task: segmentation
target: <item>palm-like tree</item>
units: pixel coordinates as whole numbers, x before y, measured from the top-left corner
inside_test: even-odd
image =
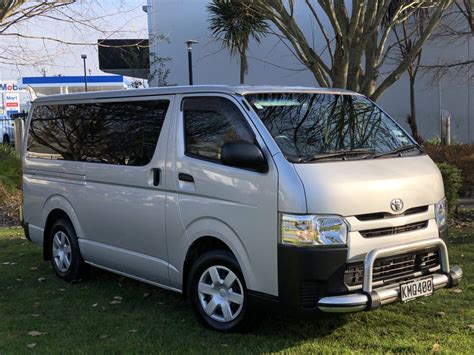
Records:
[[[243,84],[245,80],[245,75],[248,69],[247,51],[250,39],[253,38],[257,43],[261,42],[267,31],[268,27],[264,17],[253,8],[249,3],[239,0],[212,0],[207,9],[210,14],[209,23],[209,27],[215,37],[222,41],[224,47],[228,48],[232,56],[238,55],[240,58],[240,83]]]

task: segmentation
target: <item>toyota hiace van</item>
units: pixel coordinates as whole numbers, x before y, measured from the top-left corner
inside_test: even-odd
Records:
[[[432,295],[437,289],[455,287],[462,276],[461,268],[449,264],[447,248],[447,210],[442,178],[437,167],[409,135],[378,106],[362,95],[347,91],[313,88],[277,87],[189,86],[63,95],[38,98],[31,106],[23,150],[23,224],[27,238],[42,247],[56,274],[68,282],[83,277],[90,265],[186,295],[200,322],[214,329],[229,332],[245,326],[254,308],[280,309],[292,314],[368,311],[393,302],[404,302]]]

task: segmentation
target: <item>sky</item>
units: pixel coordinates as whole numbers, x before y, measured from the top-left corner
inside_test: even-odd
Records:
[[[27,39],[10,36],[0,36],[0,49],[9,56],[19,56],[18,62],[23,62],[27,65],[7,65],[0,60],[0,80],[18,79],[24,76],[41,76],[45,70],[47,76],[60,75],[83,75],[83,62],[80,54],[86,54],[88,72],[93,75],[103,75],[99,68],[96,42],[98,38],[148,38],[147,18],[141,7],[146,4],[146,0],[102,0],[96,1],[82,0],[66,9],[61,13],[55,12],[50,15],[64,19],[60,21],[49,18],[34,18],[23,23],[11,31],[27,36],[46,37],[59,40],[66,43],[61,43],[53,40],[35,39]],[[65,22],[66,15],[76,19],[75,23]]]

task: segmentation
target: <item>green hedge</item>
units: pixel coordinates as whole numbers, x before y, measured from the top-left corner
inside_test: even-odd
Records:
[[[463,182],[461,170],[455,166],[450,164],[444,163],[440,163],[438,166],[441,172],[443,179],[444,184],[445,194],[448,204],[448,211],[450,215],[454,212],[455,207],[456,203],[459,198],[460,191],[462,186],[462,182]]]
[[[466,187],[474,187],[474,144],[458,144],[446,146],[438,144],[429,144],[425,142],[424,147],[425,152],[437,163],[447,163],[455,166],[461,170],[463,179],[463,184]]]

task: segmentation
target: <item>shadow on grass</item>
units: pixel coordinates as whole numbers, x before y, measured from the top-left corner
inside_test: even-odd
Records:
[[[152,286],[96,268],[91,268],[90,276],[77,282],[67,283],[57,278],[48,262],[42,262],[42,249],[17,236],[0,238],[0,306],[2,317],[0,324],[0,352],[14,353],[26,350],[26,344],[33,342],[38,343],[38,349],[54,352],[62,351],[67,345],[79,352],[94,352],[106,349],[113,352],[162,351],[208,351],[210,344],[216,344],[212,351],[263,352],[275,352],[302,346],[308,343],[319,343],[346,324],[348,316],[320,314],[312,319],[296,319],[281,315],[259,314],[256,321],[247,333],[223,334],[203,328],[194,317],[191,308],[181,295]],[[48,334],[34,339],[27,335],[32,329]]]
[[[249,329],[244,332],[237,334],[244,335],[254,335],[274,337],[276,329],[284,330],[285,336],[292,340],[292,343],[297,344],[309,338],[316,340],[328,336],[348,322],[348,315],[338,314],[330,314],[321,312],[303,317],[292,316],[287,313],[278,313],[264,312],[257,310],[252,310],[255,321]],[[195,319],[187,299],[180,294],[147,284],[97,268],[91,267],[88,277],[80,281],[80,285],[97,284],[102,284],[117,285],[138,298],[149,294],[157,297],[156,301],[160,304],[165,304],[171,307],[171,310],[179,314],[186,311],[186,318],[191,317],[192,321],[192,327],[213,334],[221,334],[202,327]],[[263,351],[275,351],[284,350],[273,346]],[[149,310],[153,312],[153,304]]]

